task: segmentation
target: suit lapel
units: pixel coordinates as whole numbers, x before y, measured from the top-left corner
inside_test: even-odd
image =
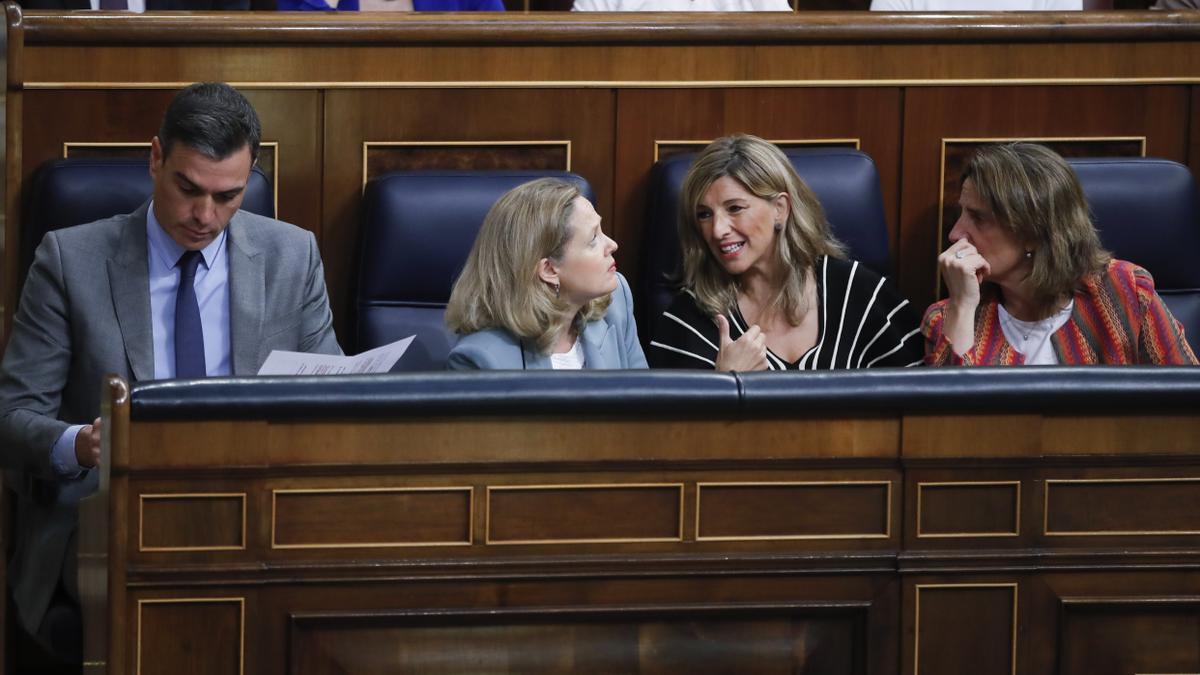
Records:
[[[259,366],[259,350],[261,339],[263,314],[265,310],[265,259],[255,243],[252,232],[238,211],[231,221],[228,230],[231,353],[233,375],[238,376],[254,374]]]
[[[113,304],[131,372],[135,381],[154,380],[153,339],[149,290],[148,256],[146,226],[147,202],[130,216],[122,233],[116,254],[106,262]]]
[[[582,336],[585,359],[585,368],[592,369],[607,369],[619,367],[620,363],[616,361],[617,350],[609,321],[602,319],[589,322],[585,327]]]

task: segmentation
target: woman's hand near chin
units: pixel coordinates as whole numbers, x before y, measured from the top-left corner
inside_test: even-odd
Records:
[[[938,256],[938,263],[942,278],[949,292],[949,301],[945,310],[942,329],[957,354],[961,356],[971,349],[974,343],[974,325],[975,313],[981,298],[981,282],[991,269],[988,262],[967,239],[961,239],[953,244]]]
[[[765,337],[758,325],[753,325],[737,340],[730,340],[728,321],[724,315],[718,315],[714,318],[719,334],[719,349],[716,361],[716,370],[724,372],[766,370],[768,366],[766,355]]]

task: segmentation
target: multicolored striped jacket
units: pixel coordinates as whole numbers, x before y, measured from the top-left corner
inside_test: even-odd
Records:
[[[1146,270],[1126,261],[1111,260],[1104,272],[1088,277],[1074,295],[1074,306],[1070,320],[1050,337],[1060,364],[1131,364],[1196,365],[1197,359],[1184,337],[1183,329],[1155,291],[1152,277]],[[938,301],[928,308],[922,323],[922,332],[926,340],[925,364],[930,365],[1022,365],[1025,357],[1007,341],[1000,324],[997,298],[982,301],[975,313],[975,344],[965,355],[956,355],[942,329],[947,300]]]

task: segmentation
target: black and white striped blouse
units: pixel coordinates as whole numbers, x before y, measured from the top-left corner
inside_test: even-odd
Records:
[[[816,273],[819,319],[817,343],[794,363],[787,362],[767,349],[769,369],[826,369],[915,366],[922,362],[924,346],[919,330],[920,316],[886,279],[855,261],[824,257],[817,261]],[[713,369],[718,351],[718,331],[712,319],[699,308],[691,291],[685,289],[675,297],[670,306],[657,320],[647,355],[651,367]],[[728,313],[731,340],[739,337],[750,327],[736,307]]]

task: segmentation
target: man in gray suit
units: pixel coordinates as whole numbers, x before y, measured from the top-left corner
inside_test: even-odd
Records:
[[[17,496],[16,550],[10,565],[10,582],[21,626],[47,650],[69,661],[79,661],[78,592],[75,583],[74,545],[78,500],[95,490],[100,457],[99,402],[102,377],[111,372],[132,380],[254,374],[272,349],[338,354],[319,253],[313,234],[291,225],[238,210],[262,139],[258,116],[243,96],[226,84],[207,83],[190,86],[175,96],[151,145],[152,199],[133,213],[48,233],[40,244],[26,281],[0,371],[0,457]]]

